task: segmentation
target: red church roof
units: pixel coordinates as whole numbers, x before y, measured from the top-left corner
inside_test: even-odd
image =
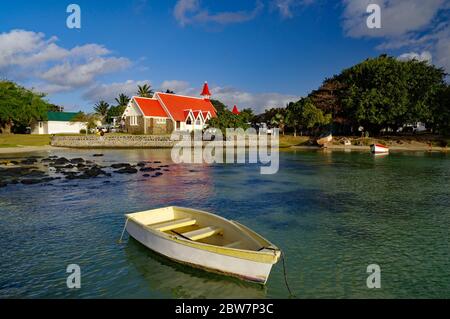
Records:
[[[165,118],[169,117],[161,105],[158,100],[154,99],[146,98],[134,97],[134,99],[145,116],[161,117],[165,117]]]
[[[234,105],[232,112],[234,114],[239,115],[240,113],[236,105]]]
[[[173,94],[159,93],[159,92],[154,95],[161,101],[172,117],[176,121],[184,121],[186,118],[185,111],[189,109],[192,110],[204,112],[208,112],[209,111],[212,117],[216,117],[216,111],[210,100],[207,100],[199,98],[177,95]]]
[[[211,96],[212,94],[210,92],[209,87],[207,82],[205,82],[203,88],[201,95],[202,96]]]

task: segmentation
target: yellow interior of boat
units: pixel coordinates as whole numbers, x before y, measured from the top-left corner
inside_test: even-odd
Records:
[[[209,213],[192,209],[176,207],[168,207],[126,215],[142,225],[148,227],[153,230],[194,242],[207,244],[232,249],[248,250],[258,252],[269,246],[274,248],[270,242],[242,225]]]

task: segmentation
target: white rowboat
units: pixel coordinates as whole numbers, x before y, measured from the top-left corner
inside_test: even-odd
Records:
[[[319,146],[325,146],[333,140],[333,137],[331,133],[327,134],[324,134],[319,137],[316,142]]]
[[[375,154],[389,153],[389,148],[387,146],[380,144],[372,144],[371,147],[371,152]]]
[[[241,224],[204,211],[178,207],[165,207],[126,215],[126,231],[135,239],[150,249],[173,260],[209,271],[216,272],[254,282],[266,283],[272,267],[281,258],[281,252],[277,247],[261,236]]]

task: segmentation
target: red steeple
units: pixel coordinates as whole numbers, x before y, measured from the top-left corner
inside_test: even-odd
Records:
[[[209,99],[209,98],[211,95],[208,85],[209,84],[205,81],[201,95],[202,96],[206,98],[204,99]]]
[[[234,105],[232,112],[234,114],[239,115],[240,113],[236,105]]]

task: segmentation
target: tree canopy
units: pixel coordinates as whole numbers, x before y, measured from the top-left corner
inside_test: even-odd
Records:
[[[443,70],[423,61],[412,60],[408,61],[401,61],[393,57],[382,55],[380,57],[366,60],[345,70],[340,74],[325,81],[323,87],[310,95],[311,100],[325,102],[318,107],[331,110],[335,118],[341,119],[346,123],[354,128],[362,126],[373,134],[377,134],[383,129],[390,129],[394,131],[407,124],[413,124],[417,122],[423,122],[432,127],[435,123],[433,115],[436,111],[436,105],[440,105],[439,100],[440,94],[445,88],[445,74]],[[336,90],[327,91],[331,93],[327,100],[322,98],[326,87],[332,87]],[[326,103],[331,101],[331,105]]]
[[[45,95],[43,94],[34,92],[9,81],[0,81],[0,129],[2,133],[10,133],[12,128],[17,128],[29,126],[34,122],[40,120],[45,120],[47,117],[47,112],[51,107],[49,103],[44,99]]]

